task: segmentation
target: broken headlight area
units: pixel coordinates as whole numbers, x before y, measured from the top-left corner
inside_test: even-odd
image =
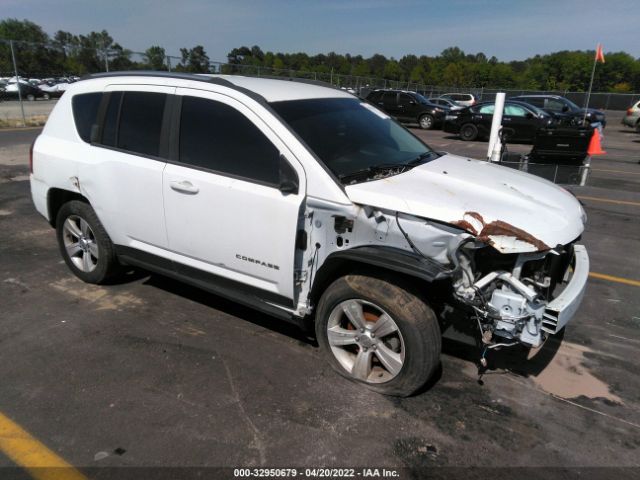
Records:
[[[459,266],[453,281],[454,294],[458,301],[472,308],[474,315],[485,350],[505,346],[520,344],[532,347],[539,347],[544,341],[549,333],[557,333],[546,320],[549,315],[547,308],[563,285],[569,279],[570,267],[574,254],[572,244],[540,252],[513,254],[504,254],[480,242],[464,244],[457,252],[456,256]]]

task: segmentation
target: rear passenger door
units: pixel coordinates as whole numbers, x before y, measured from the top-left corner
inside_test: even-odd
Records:
[[[94,127],[91,136],[92,151],[79,170],[79,182],[115,244],[160,255],[168,245],[164,220],[162,188],[162,175],[166,162],[165,132],[170,117],[166,109],[167,99],[176,89],[172,87],[143,85],[112,85],[105,89],[98,116],[102,121],[101,128]]]
[[[418,107],[417,103],[413,97],[407,94],[403,93],[399,93],[398,102],[398,112],[397,116],[400,121],[405,122],[416,122],[418,115]]]
[[[164,195],[166,223],[170,250],[175,253],[176,268],[185,275],[202,277],[202,281],[227,284],[232,280],[231,288],[248,289],[263,298],[290,305],[293,297],[295,244],[301,205],[305,192],[304,170],[272,130],[250,109],[238,101],[222,94],[178,88],[179,114],[180,124],[172,162],[168,164],[164,173]],[[294,170],[299,180],[298,193],[283,193],[278,188],[281,153],[286,159],[287,165]]]

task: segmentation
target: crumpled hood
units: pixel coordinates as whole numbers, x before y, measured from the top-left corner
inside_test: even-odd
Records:
[[[575,197],[567,191],[544,179],[509,168],[448,154],[398,175],[378,180],[347,186],[346,191],[350,199],[355,203],[409,214],[452,224],[469,232],[504,253],[514,253],[540,251],[573,241],[584,231],[585,212]]]

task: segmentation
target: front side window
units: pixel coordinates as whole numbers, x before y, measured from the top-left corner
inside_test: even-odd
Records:
[[[120,119],[117,138],[117,147],[131,152],[154,156],[159,156],[160,138],[165,104],[167,98],[166,94],[147,92],[124,92],[120,110]]]
[[[548,99],[547,102],[547,109],[558,112],[561,112],[565,106],[565,103],[559,100],[555,99]]]
[[[517,105],[510,104],[506,104],[504,108],[504,115],[514,116],[519,117],[525,117],[527,112],[524,108]]]
[[[279,150],[247,117],[234,108],[223,103],[203,98],[184,96],[182,102],[180,129],[179,159],[181,163],[270,185],[277,185],[279,180]]]
[[[400,94],[399,97],[399,105],[406,106],[410,105],[412,101],[413,102],[415,103],[415,101],[410,95],[406,94]]]
[[[330,170],[345,183],[351,183],[344,179],[360,172],[372,171],[390,166],[398,166],[410,167],[437,158],[437,154],[408,131],[370,105],[355,99],[337,98],[274,102],[270,104],[273,108]],[[363,180],[368,180],[367,176],[363,175]]]
[[[72,107],[75,125],[79,135],[82,139],[84,141],[88,143],[91,141],[91,132],[93,127],[96,123],[98,111],[102,99],[102,95],[101,91],[96,93],[76,94],[72,99]]]

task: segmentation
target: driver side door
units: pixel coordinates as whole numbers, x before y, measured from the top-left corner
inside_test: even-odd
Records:
[[[178,272],[188,276],[198,275],[211,282],[242,290],[263,299],[290,306],[294,296],[294,264],[295,244],[301,205],[305,195],[304,171],[293,155],[266,123],[240,101],[218,93],[178,88],[177,93],[179,128],[173,158],[165,167],[163,182],[164,206],[168,241]],[[284,191],[278,183],[283,160],[298,179],[296,191]]]

